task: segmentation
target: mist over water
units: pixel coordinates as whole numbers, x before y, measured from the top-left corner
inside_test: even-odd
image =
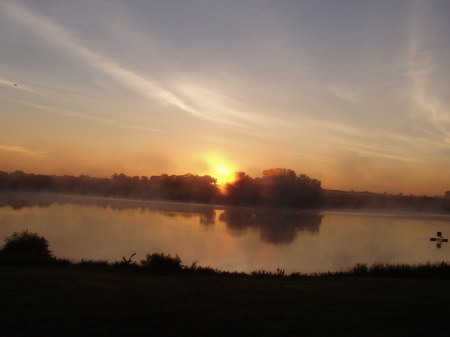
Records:
[[[27,229],[45,236],[49,241],[51,249],[57,257],[76,260],[87,259],[117,261],[136,253],[135,260],[140,261],[148,253],[161,252],[179,255],[185,265],[197,261],[199,265],[233,271],[274,270],[281,268],[287,271],[310,272],[336,271],[350,267],[359,262],[419,263],[450,260],[450,246],[444,243],[440,250],[429,238],[435,236],[437,231],[442,231],[446,238],[450,233],[450,217],[442,215],[399,213],[313,212],[231,207],[217,207],[201,205],[75,197],[65,197],[58,199],[44,197],[32,198],[22,196],[18,198],[9,198],[0,203],[0,236],[2,240],[13,233]]]

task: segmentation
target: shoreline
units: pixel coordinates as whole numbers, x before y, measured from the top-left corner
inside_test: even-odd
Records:
[[[12,191],[0,190],[0,207],[6,204],[15,202],[36,200],[43,202],[47,202],[85,204],[92,204],[102,206],[112,206],[128,204],[132,208],[142,207],[143,208],[154,208],[150,206],[168,207],[175,206],[182,207],[192,207],[200,209],[208,209],[217,210],[234,209],[280,211],[305,212],[319,212],[331,214],[360,215],[375,216],[404,217],[430,217],[430,219],[443,218],[443,221],[450,221],[450,211],[433,212],[426,210],[414,210],[402,208],[376,207],[326,207],[310,209],[306,208],[275,207],[263,206],[248,206],[206,203],[175,201],[160,199],[146,199],[92,195],[57,193],[25,191]],[[31,206],[39,206],[39,204],[31,204]]]

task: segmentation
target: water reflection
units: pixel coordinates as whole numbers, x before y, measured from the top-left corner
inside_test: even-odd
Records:
[[[315,213],[261,209],[253,209],[158,202],[82,197],[4,194],[0,194],[0,243],[9,235],[26,229],[44,236],[49,240],[51,250],[59,257],[77,260],[92,259],[115,261],[136,252],[135,260],[143,259],[147,253],[161,252],[179,255],[187,266],[196,260],[201,265],[227,270],[250,271],[262,269],[274,271],[279,268],[289,271],[305,272],[334,271],[351,267],[356,263],[423,263],[450,260],[450,244],[445,244],[439,249],[429,241],[431,236],[437,232],[450,233],[450,215],[357,213],[329,212]]]
[[[275,244],[287,244],[292,243],[297,236],[299,232],[318,232],[319,230],[323,215],[316,212],[306,212],[282,210],[270,209],[259,210],[253,209],[227,209],[219,216],[219,220],[225,222],[230,233],[235,236],[241,236],[245,234],[248,228],[251,228],[259,230],[261,242]]]
[[[10,207],[15,210],[19,210],[25,207],[31,207],[35,206],[40,207],[47,207],[51,206],[54,202],[54,200],[47,198],[39,197],[31,198],[26,194],[17,194],[13,193],[9,194],[5,193],[0,193],[0,207]]]
[[[209,226],[210,225],[214,225],[215,223],[216,213],[215,211],[211,209],[207,209],[202,213],[200,215],[200,224]]]
[[[94,205],[104,209],[121,210],[137,210],[142,213],[146,210],[153,210],[167,217],[174,217],[194,218],[199,217],[199,223],[203,225],[215,225],[216,213],[214,207],[210,205],[164,202],[126,199],[104,198],[85,196],[54,195],[27,193],[0,193],[0,207],[10,207],[14,210],[18,211],[24,208],[38,207],[43,208],[47,208],[53,205]]]
[[[182,217],[187,219],[192,218],[199,217],[199,223],[207,226],[215,224],[216,212],[212,207],[204,207],[206,208],[192,209],[181,211],[168,211],[160,212],[163,216],[171,218]]]
[[[289,210],[264,209],[228,208],[219,215],[219,221],[225,222],[229,233],[236,237],[244,235],[249,228],[259,231],[261,242],[273,244],[288,244],[293,242],[299,232],[318,232],[323,217],[321,213]],[[198,219],[199,224],[207,226],[215,225],[216,219],[216,210],[210,205],[188,204],[164,202],[151,202],[139,200],[115,199],[73,196],[57,196],[29,194],[23,194],[0,195],[0,207],[8,206],[17,211],[27,207],[49,207],[55,204],[95,205],[104,209],[121,210],[139,210],[142,214],[143,210],[154,210],[165,217],[172,218],[181,217],[187,219]]]

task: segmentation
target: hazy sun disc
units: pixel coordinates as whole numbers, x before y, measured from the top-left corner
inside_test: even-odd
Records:
[[[208,154],[205,158],[209,168],[208,174],[217,179],[217,184],[223,188],[227,183],[232,183],[235,179],[236,166],[222,156],[218,154]]]
[[[225,185],[226,183],[230,183],[234,181],[234,179],[235,175],[233,171],[228,168],[224,166],[219,164],[220,165],[217,165],[215,169],[215,173],[212,175],[217,179],[217,183],[220,185]]]

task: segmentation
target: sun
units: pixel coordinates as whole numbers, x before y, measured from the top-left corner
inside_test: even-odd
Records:
[[[213,177],[217,179],[217,184],[223,188],[227,183],[232,183],[235,179],[235,172],[237,171],[236,166],[230,161],[223,156],[217,153],[211,153],[206,155],[205,156],[205,160],[208,166],[208,174]]]
[[[220,164],[216,166],[215,171],[214,173],[213,171],[213,176],[217,179],[217,183],[220,185],[224,185],[227,183],[233,182],[234,180],[234,172],[228,168]]]

